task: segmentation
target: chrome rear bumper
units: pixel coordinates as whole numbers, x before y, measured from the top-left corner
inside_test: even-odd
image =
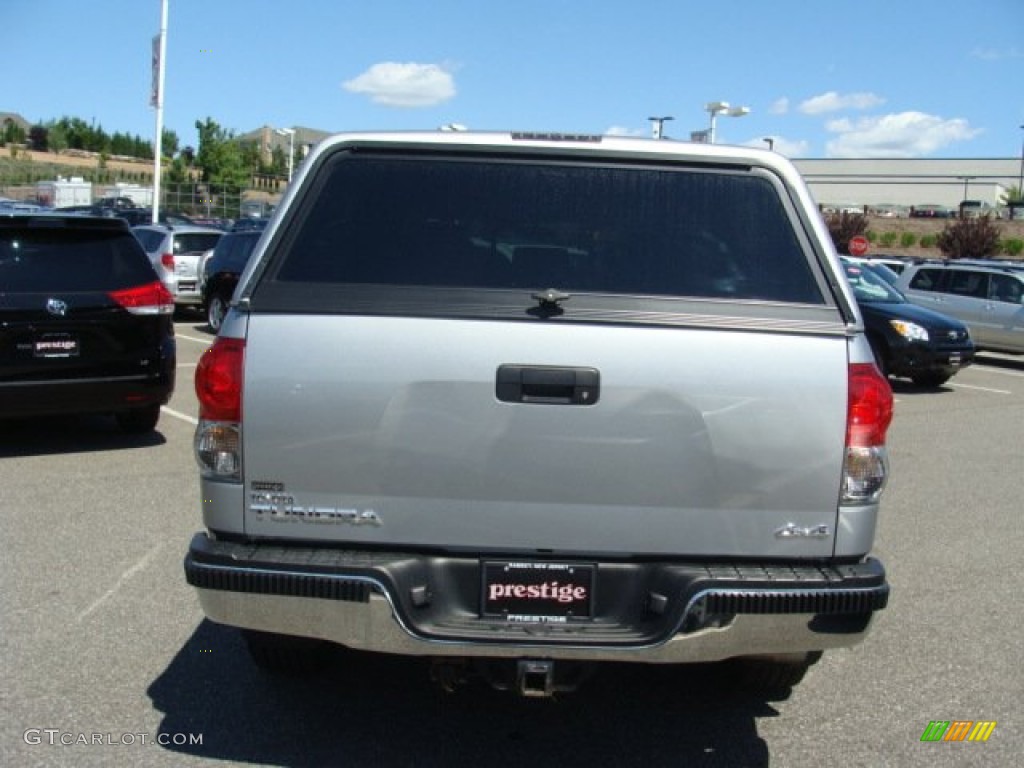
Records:
[[[626,587],[625,598],[605,601],[621,608],[581,624],[517,624],[480,617],[472,603],[458,598],[480,589],[466,584],[480,560],[441,558],[400,553],[372,553],[214,542],[202,534],[196,536],[185,562],[186,578],[197,590],[205,615],[215,622],[248,629],[323,639],[355,649],[415,656],[470,656],[500,658],[538,658],[656,663],[708,662],[743,656],[793,653],[851,646],[864,638],[874,611],[885,607],[889,589],[881,565],[873,559],[851,566],[755,567],[660,564],[601,564],[600,568],[622,571],[613,582]],[[652,604],[650,586],[660,583],[667,602]]]

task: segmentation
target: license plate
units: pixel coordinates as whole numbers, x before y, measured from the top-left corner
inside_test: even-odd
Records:
[[[35,357],[50,358],[64,358],[79,356],[79,339],[69,336],[48,336],[36,340],[33,345],[33,353]]]
[[[569,621],[590,619],[593,613],[596,566],[592,564],[574,564],[543,562],[492,562],[483,562],[481,615],[486,618],[503,618],[510,622],[564,623]]]
[[[953,366],[960,366],[962,363],[962,357],[961,353],[951,353],[949,357],[949,364]]]
[[[196,285],[195,281],[178,281],[178,290],[182,292],[187,291],[196,291]]]

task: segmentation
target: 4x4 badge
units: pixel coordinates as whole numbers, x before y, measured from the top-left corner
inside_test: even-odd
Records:
[[[788,524],[776,530],[774,534],[776,538],[827,538],[831,535],[831,531],[828,525],[822,524],[805,527],[799,526],[793,523]]]
[[[45,305],[47,312],[53,315],[62,317],[66,315],[68,308],[68,306],[66,302],[62,300],[53,298],[49,298]]]

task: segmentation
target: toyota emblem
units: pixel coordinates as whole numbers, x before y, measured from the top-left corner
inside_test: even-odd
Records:
[[[68,308],[68,304],[64,301],[59,299],[49,298],[46,303],[46,311],[53,315],[62,317],[66,315]]]

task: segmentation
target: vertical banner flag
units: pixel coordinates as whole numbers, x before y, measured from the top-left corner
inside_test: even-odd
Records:
[[[153,107],[160,107],[161,99],[159,80],[160,60],[160,35],[153,36],[152,45],[152,76],[150,105]]]

